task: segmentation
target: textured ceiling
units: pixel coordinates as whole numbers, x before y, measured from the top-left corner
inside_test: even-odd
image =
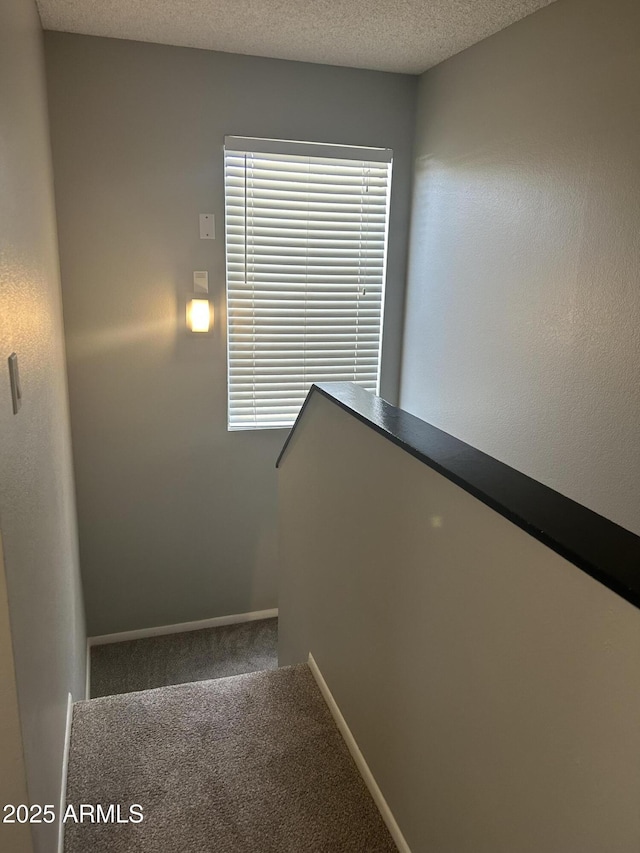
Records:
[[[169,44],[286,59],[409,73],[419,73],[546,5],[553,0],[37,0],[44,28],[86,34]]]

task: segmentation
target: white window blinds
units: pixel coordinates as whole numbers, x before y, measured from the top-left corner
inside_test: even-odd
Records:
[[[312,383],[322,381],[353,381],[369,390],[378,391],[391,165],[391,151],[383,149],[366,149],[227,137],[225,147],[228,368],[228,421],[230,430],[291,426]]]

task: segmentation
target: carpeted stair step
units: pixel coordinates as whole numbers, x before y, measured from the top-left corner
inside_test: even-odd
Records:
[[[291,667],[90,700],[74,705],[67,794],[69,804],[119,804],[122,821],[128,817],[131,804],[141,805],[144,817],[141,823],[76,823],[69,819],[65,826],[65,853],[273,853],[385,853],[396,849],[377,809],[356,768],[307,665]]]

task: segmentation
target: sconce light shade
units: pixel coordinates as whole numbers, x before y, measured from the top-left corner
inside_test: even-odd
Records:
[[[187,301],[187,327],[193,332],[208,332],[212,321],[212,308],[209,303],[208,299],[197,298],[193,298]]]

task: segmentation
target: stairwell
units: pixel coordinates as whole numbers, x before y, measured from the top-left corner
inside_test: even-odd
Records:
[[[313,387],[279,458],[279,537],[281,565],[278,616],[278,661],[283,668],[96,699],[74,706],[67,802],[89,805],[85,823],[66,823],[66,853],[210,851],[285,853],[400,850],[404,853],[509,853],[638,851],[638,808],[640,605],[640,537],[472,447],[350,384]],[[95,822],[95,804],[124,810],[123,822]],[[128,822],[131,806],[143,811],[143,821]]]

